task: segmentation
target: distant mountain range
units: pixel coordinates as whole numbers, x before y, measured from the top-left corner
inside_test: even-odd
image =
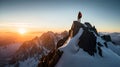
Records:
[[[26,67],[27,64],[29,64],[29,67],[33,66],[34,67],[38,65],[39,59],[43,56],[47,55],[50,51],[50,50],[54,49],[57,45],[57,42],[64,37],[68,35],[68,32],[66,31],[59,33],[54,33],[50,31],[49,31],[45,33],[44,33],[39,37],[35,37],[35,38],[29,41],[25,41],[19,48],[17,47],[18,48],[16,52],[12,52],[10,53],[12,57],[11,60],[9,57],[9,60],[3,60],[8,62],[6,63],[4,62],[0,65],[3,66],[9,66],[7,67],[11,66],[14,67],[20,65],[20,67]],[[6,46],[7,48],[5,48],[6,52],[10,52],[6,50],[9,50],[8,49],[6,49],[11,47],[14,48],[15,48],[15,44],[17,46],[15,43],[12,47],[12,45],[8,45]],[[1,53],[3,53],[2,48],[4,48],[3,46],[1,49]],[[5,51],[4,52],[4,54],[6,54]],[[3,61],[2,59],[1,62]]]
[[[0,47],[0,52],[1,56],[0,56],[2,59],[5,55],[7,59],[5,60],[0,60],[0,67],[114,67],[112,66],[119,67],[120,65],[120,33],[98,33],[94,25],[93,27],[89,22],[85,22],[84,24],[78,21],[73,21],[73,23],[69,32],[65,31],[61,33],[54,33],[50,31],[47,32],[42,34],[40,37],[36,37],[31,40],[27,41],[26,40],[23,44],[19,44],[19,46],[11,45],[4,46]],[[10,57],[7,57],[8,56]]]

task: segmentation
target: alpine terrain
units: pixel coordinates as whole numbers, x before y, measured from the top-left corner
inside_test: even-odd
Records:
[[[114,44],[110,36],[111,35],[100,35],[97,31],[94,25],[93,27],[89,22],[81,23],[81,19],[82,15],[81,12],[79,12],[77,21],[73,21],[71,28],[68,33],[66,32],[63,33],[65,34],[56,34],[52,32],[48,32],[42,35],[40,36],[42,37],[37,37],[33,39],[30,41],[24,42],[21,46],[16,52],[12,59],[11,59],[10,63],[5,66],[8,67],[120,67],[120,46]]]

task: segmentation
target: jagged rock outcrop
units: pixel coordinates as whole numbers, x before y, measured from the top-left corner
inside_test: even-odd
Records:
[[[59,60],[63,53],[63,51],[57,50],[53,50],[50,52],[49,53],[47,56],[43,56],[40,61],[38,65],[38,67],[54,67]]]
[[[81,27],[83,27],[83,24],[77,21],[73,21],[72,28],[71,26],[70,33],[71,37],[74,37],[78,32]]]
[[[99,42],[97,42],[97,45],[101,47],[104,46]]]
[[[96,51],[96,39],[95,35],[91,32],[90,32],[87,30],[85,30],[82,35],[79,39],[80,39],[78,44],[80,48],[81,48],[85,51],[89,53],[90,55],[94,55],[94,54]]]
[[[91,24],[87,22],[85,22],[85,24],[87,27],[83,26],[85,25],[81,23],[77,21],[74,21],[72,26],[71,29],[71,33],[73,37],[77,34],[80,28],[83,28],[84,30],[84,31],[80,38],[79,39],[79,44],[78,42],[79,47],[83,49],[83,50],[87,52],[91,55],[95,55],[93,54],[96,53],[96,38],[93,32],[91,32],[95,30],[96,29],[93,30],[93,28]],[[91,31],[89,31],[90,29]],[[94,26],[94,28],[95,28],[95,27]],[[97,33],[96,34],[97,36]]]
[[[92,31],[94,31],[95,34],[99,36],[95,27],[96,26],[91,27],[93,26],[88,22],[85,22],[85,25],[88,27],[86,28]]]
[[[58,41],[57,45],[57,49],[62,46],[63,46],[66,41],[67,40],[69,36],[67,36],[62,39]]]
[[[108,42],[108,41],[112,41],[110,35],[104,35],[100,37],[102,37],[102,38]]]
[[[108,48],[107,42],[104,42],[105,47]]]
[[[92,28],[92,29],[95,33],[95,34],[99,36],[99,35],[94,25]]]
[[[85,26],[86,24],[88,28],[91,29],[92,29],[92,25],[88,22],[85,22]]]

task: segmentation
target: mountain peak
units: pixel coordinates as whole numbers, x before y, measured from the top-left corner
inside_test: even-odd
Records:
[[[93,27],[89,22],[85,22],[84,24],[79,21],[81,19],[82,15],[80,12],[78,15],[78,21],[73,21],[73,23],[70,30],[69,31],[69,36],[66,37],[59,41],[58,40],[57,48],[51,51],[47,56],[44,57],[42,57],[48,61],[43,60],[39,63],[38,67],[75,67],[73,66],[78,67],[90,67],[88,66],[94,67],[98,66],[103,67],[112,67],[114,65],[118,65],[117,67],[120,65],[120,63],[119,65],[120,60],[119,60],[115,63],[113,63],[108,61],[110,60],[117,61],[112,59],[119,59],[112,51],[108,51],[110,50],[104,46],[108,44],[107,43],[98,33],[94,25]],[[105,58],[102,60],[99,59],[104,57],[108,57],[109,58]],[[104,64],[104,62],[110,62],[107,64]],[[107,37],[107,39],[108,41],[109,37]],[[105,38],[106,40],[106,37],[104,37]],[[97,61],[97,66],[96,64]],[[91,64],[89,64],[90,62]],[[109,53],[111,54],[108,54]],[[91,62],[92,60],[92,63]],[[73,64],[70,64],[71,63]]]
[[[77,37],[79,37],[79,39],[78,46],[88,53],[88,54],[93,55],[94,55],[95,52],[96,54],[96,44],[97,46],[96,41],[96,36],[94,35],[98,35],[98,34],[94,26],[92,28],[92,25],[88,22],[86,22],[83,24],[77,21],[73,21],[72,28],[71,26],[70,32],[70,36],[68,37],[72,37],[76,36],[76,33],[77,35],[81,27],[83,30],[82,35]],[[101,48],[99,48],[100,56],[102,56],[102,53]]]

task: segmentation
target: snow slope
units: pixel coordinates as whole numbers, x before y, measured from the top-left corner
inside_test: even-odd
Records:
[[[114,52],[120,56],[120,46],[118,45],[114,45],[113,43],[109,42],[106,43],[109,44],[108,47],[110,49]]]
[[[104,44],[105,41],[99,36],[96,35],[97,39],[97,42],[100,42],[103,46],[101,48],[103,56],[102,58],[98,53],[98,48],[97,50],[97,54],[96,52],[94,56],[92,56],[90,55],[82,49],[78,47],[78,44],[79,38],[83,32],[84,30],[81,28],[80,28],[78,33],[72,38],[70,38],[68,39],[66,44],[65,44],[61,47],[58,49],[64,52],[63,53],[61,57],[55,67],[115,67],[113,66],[118,67],[120,67],[120,56],[114,52],[110,49],[105,47]],[[97,49],[98,44],[96,47]],[[110,44],[108,43],[107,43],[108,45]],[[110,47],[109,45],[108,47]],[[112,46],[111,47],[112,49]]]

